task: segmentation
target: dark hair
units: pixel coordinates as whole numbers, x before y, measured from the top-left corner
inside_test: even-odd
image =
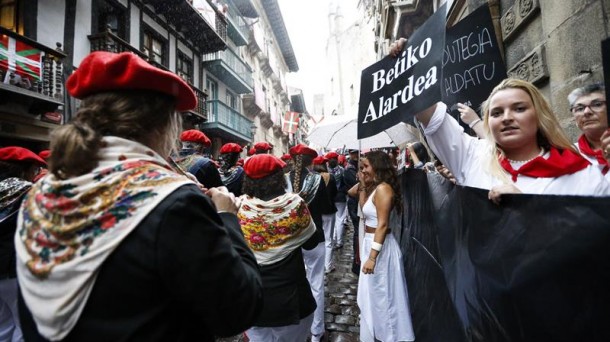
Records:
[[[269,200],[285,193],[286,183],[286,179],[282,169],[281,169],[268,176],[258,179],[251,178],[245,174],[242,185],[242,192],[246,195],[264,200]]]
[[[28,169],[31,165],[27,163],[20,162],[0,161],[0,181],[10,178],[17,177],[15,178],[25,179],[25,175]]]
[[[401,192],[396,170],[388,154],[382,151],[372,151],[366,154],[366,159],[374,170],[376,177],[375,186],[383,182],[389,184],[394,192],[393,201],[394,208],[395,208],[400,212],[402,212],[402,203]]]
[[[95,168],[99,161],[98,153],[103,136],[115,136],[139,142],[150,147],[167,148],[166,144],[175,145],[175,140],[169,142],[168,135],[178,132],[172,132],[180,122],[180,115],[175,113],[175,99],[169,95],[148,91],[130,91],[123,90],[114,92],[105,92],[91,95],[83,99],[77,114],[73,121],[54,130],[51,137],[51,150],[62,152],[51,154],[49,161],[49,171],[59,178],[64,179],[84,174]]]
[[[420,142],[416,142],[411,146],[413,146],[413,150],[417,156],[420,161],[425,164],[426,163],[430,161],[430,158],[428,153],[426,149],[422,143]]]
[[[314,171],[319,172],[328,172],[328,167],[327,169],[326,163],[322,163],[324,164],[314,164],[313,169]]]
[[[227,153],[219,155],[219,160],[224,160],[226,166],[226,170],[233,166],[235,166],[239,158],[240,154],[236,152],[230,152],[232,153]]]

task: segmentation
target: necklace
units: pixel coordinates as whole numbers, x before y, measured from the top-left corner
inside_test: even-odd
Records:
[[[530,159],[522,161],[513,160],[508,158],[507,159],[510,163],[521,164],[525,164],[535,159],[540,156],[544,155],[545,150],[543,149],[545,148],[541,148],[539,154]]]

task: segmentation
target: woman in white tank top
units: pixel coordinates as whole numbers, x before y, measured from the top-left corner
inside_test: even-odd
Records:
[[[402,206],[400,190],[395,170],[388,155],[381,151],[369,152],[363,162],[362,176],[365,184],[371,184],[370,193],[362,208],[365,231],[360,255],[363,266],[360,274],[357,299],[361,313],[360,332],[360,340],[364,342],[372,342],[376,339],[383,342],[414,341],[414,337],[409,308],[408,297],[401,251],[396,241],[390,231],[389,222],[390,212]]]

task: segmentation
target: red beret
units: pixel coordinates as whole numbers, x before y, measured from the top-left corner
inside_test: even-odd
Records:
[[[242,147],[239,145],[235,143],[228,143],[226,144],[225,144],[221,147],[220,152],[221,154],[230,153],[241,153],[242,151]]]
[[[321,165],[325,163],[326,163],[327,159],[323,156],[318,156],[313,159],[313,164],[316,165]]]
[[[326,153],[324,157],[327,159],[331,159],[338,158],[339,156],[339,154],[333,151]]]
[[[289,149],[289,151],[291,155],[309,155],[315,158],[316,157],[318,156],[317,152],[309,147],[303,144],[299,144]]]
[[[283,169],[286,165],[286,163],[280,159],[270,154],[258,154],[249,158],[245,161],[244,170],[247,176],[254,179],[259,179],[267,176],[278,170]]]
[[[193,129],[191,130],[187,130],[182,132],[180,139],[183,142],[193,142],[202,144],[206,146],[210,146],[211,144],[211,140],[202,132],[198,130]]]
[[[0,148],[0,161],[19,162],[29,162],[38,164],[44,166],[48,165],[45,161],[36,154],[28,149],[22,147],[15,146]]]
[[[46,161],[51,155],[51,151],[49,150],[44,150],[40,152],[39,151],[38,156]]]
[[[254,155],[256,153],[256,149],[253,147],[249,149],[247,155],[250,156]]]
[[[119,54],[101,51],[97,51],[90,54],[83,59],[78,68],[68,79],[66,85],[67,90],[73,97],[81,99],[95,93],[122,89],[155,91],[173,96],[176,100],[176,110],[185,111],[195,108],[197,104],[197,99],[191,87],[176,74],[156,68],[131,52],[124,52]]]
[[[279,158],[284,161],[291,160],[292,158],[290,154],[284,154]]]
[[[259,142],[254,145],[254,147],[257,151],[258,150],[268,151],[272,149],[273,147],[270,143],[266,142]]]

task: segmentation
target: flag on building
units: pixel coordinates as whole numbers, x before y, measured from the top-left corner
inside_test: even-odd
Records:
[[[0,70],[6,73],[7,76],[3,82],[7,82],[10,73],[14,73],[22,78],[27,78],[33,80],[40,80],[41,74],[41,62],[42,52],[39,50],[21,41],[15,39],[6,35],[0,35]]]
[[[299,113],[297,112],[287,111],[289,112],[286,112],[284,117],[282,131],[288,133],[296,133],[298,128],[299,120]]]

